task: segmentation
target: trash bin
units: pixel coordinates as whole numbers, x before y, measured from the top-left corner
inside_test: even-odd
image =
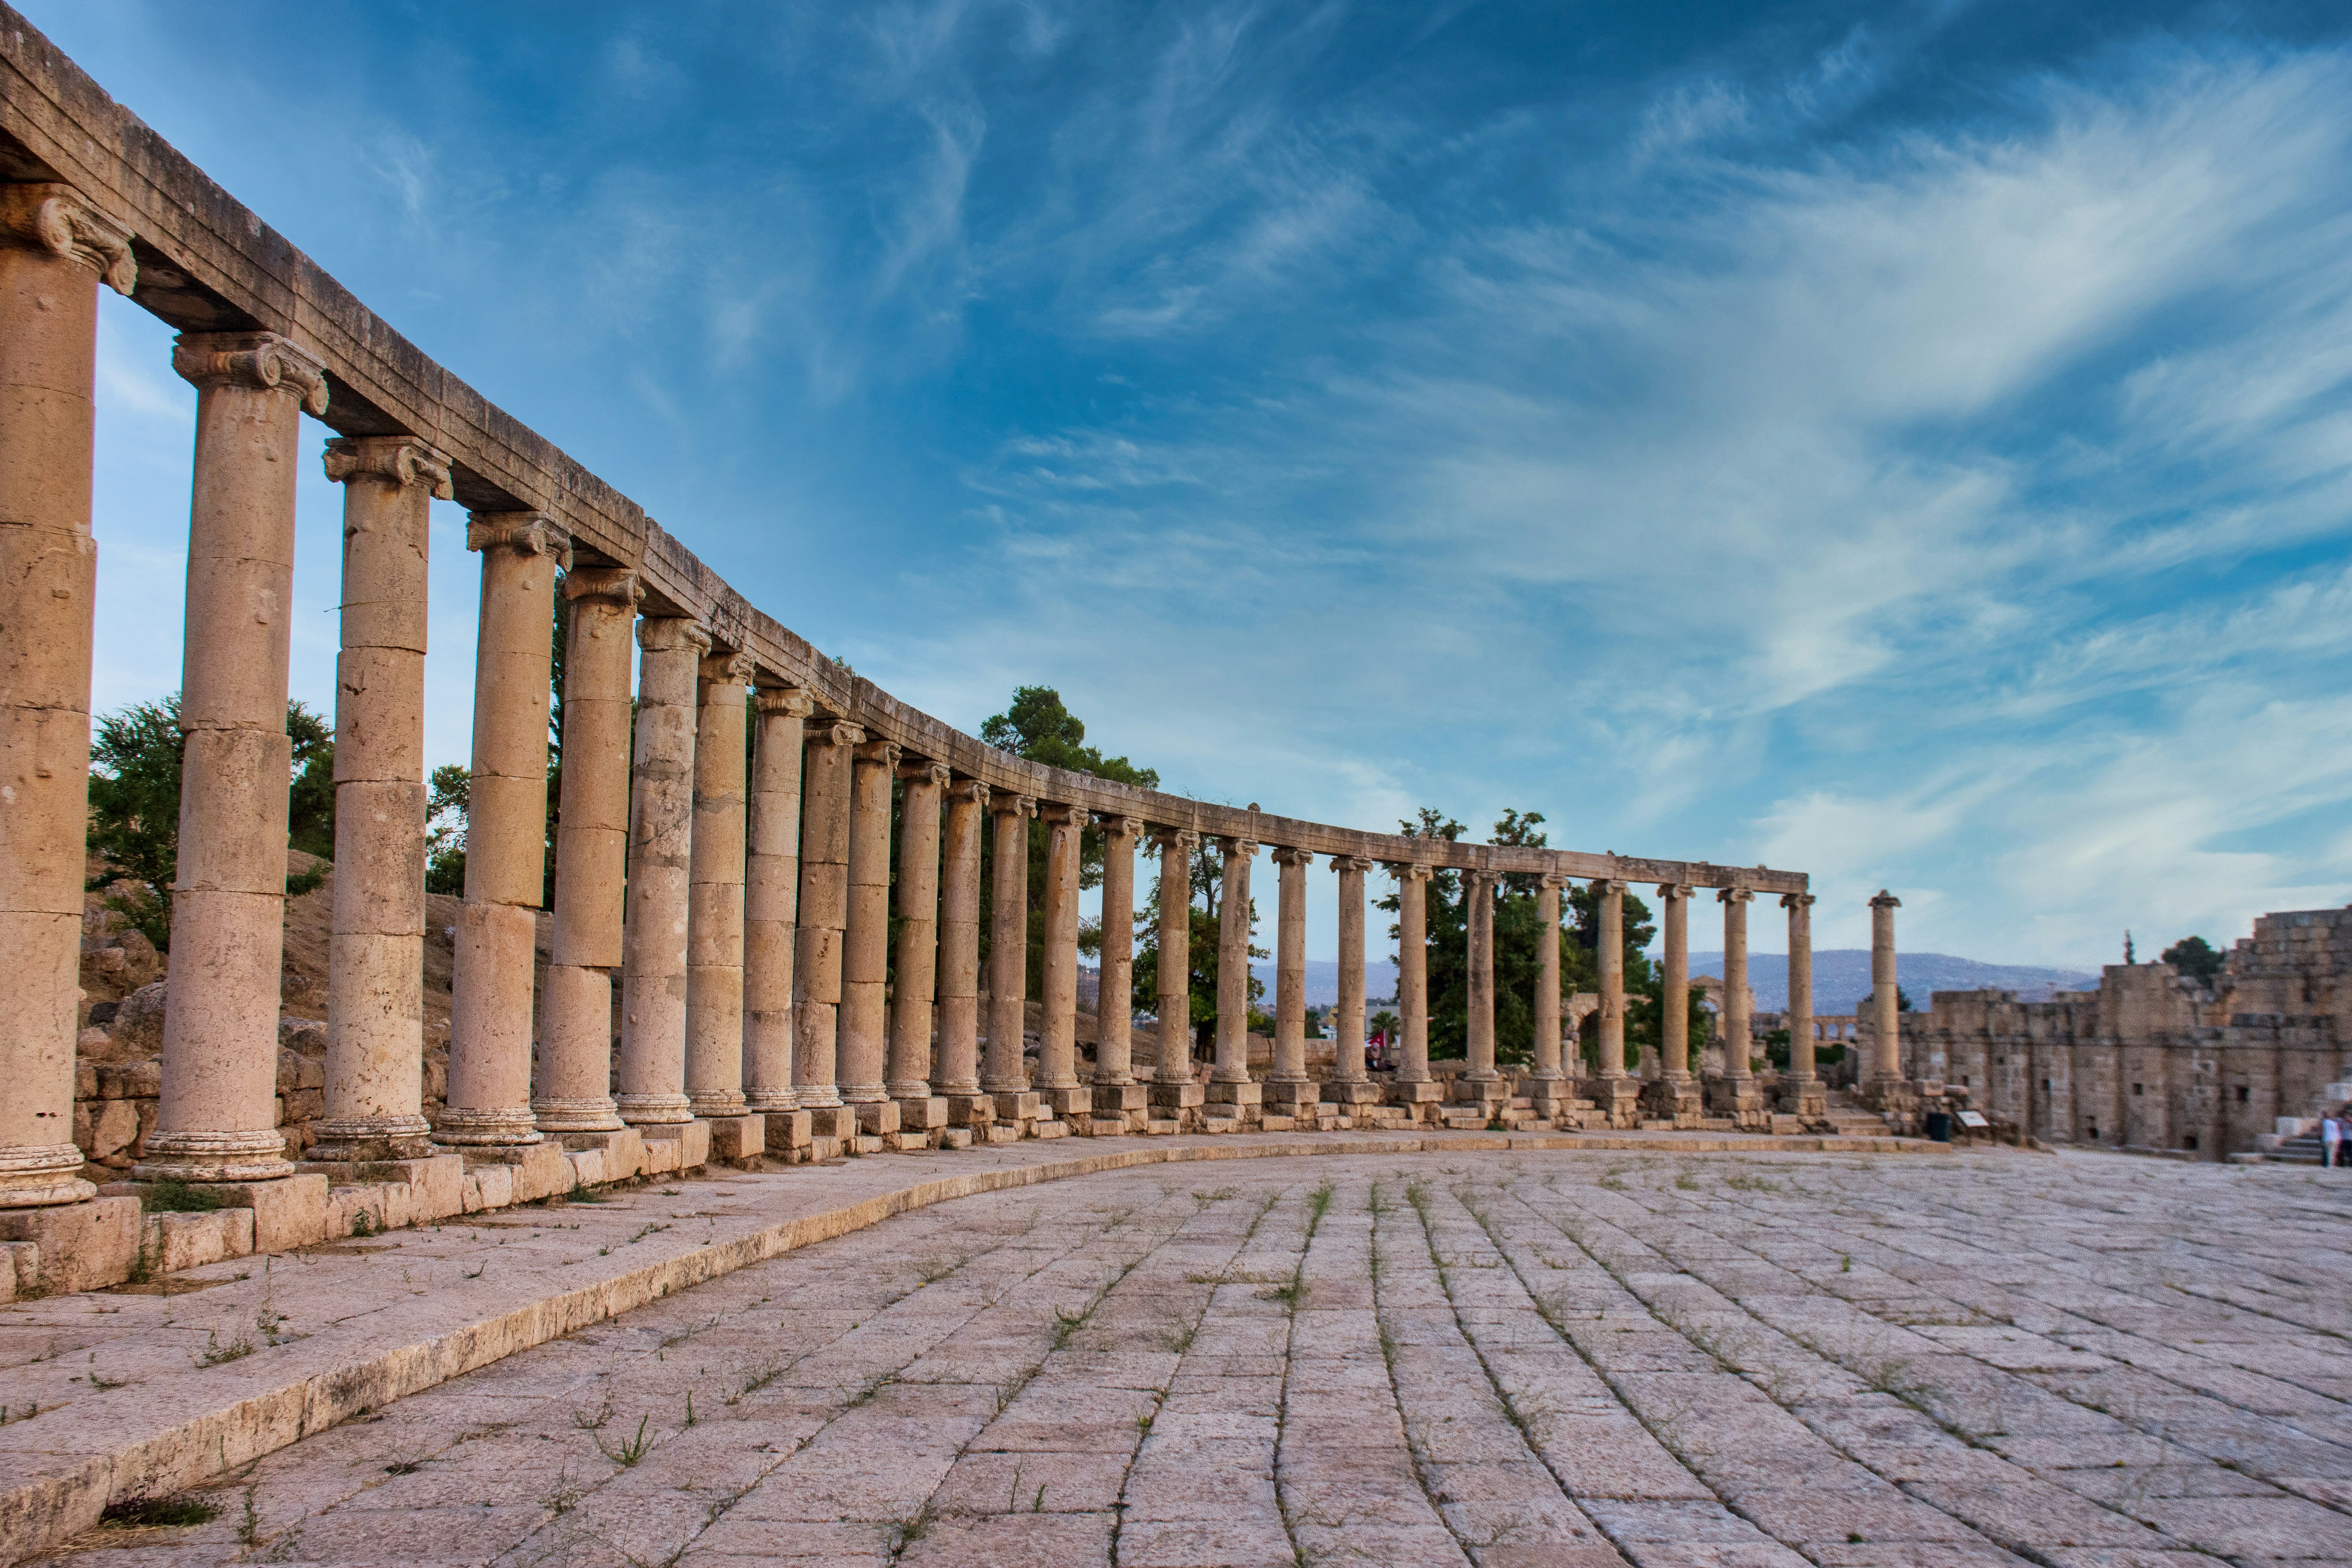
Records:
[[[1953,1118],[1947,1112],[1937,1111],[1927,1113],[1924,1120],[1926,1134],[1931,1141],[1948,1143],[1951,1140]]]

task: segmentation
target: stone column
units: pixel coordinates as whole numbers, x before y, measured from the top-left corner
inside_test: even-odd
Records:
[[[935,1097],[930,1082],[934,1000],[940,950],[940,801],[952,775],[944,764],[917,760],[903,764],[897,892],[898,919],[889,1057],[887,1076],[888,1096],[898,1105],[900,1130],[929,1135],[947,1126],[947,1100]]]
[[[1657,887],[1662,907],[1663,949],[1663,1009],[1660,1022],[1661,1055],[1664,1077],[1671,1081],[1685,1081],[1692,1077],[1689,1024],[1688,907],[1695,889],[1688,885],[1669,882]]]
[[[467,545],[482,555],[472,754],[467,820],[466,883],[455,942],[451,1030],[446,1104],[433,1130],[436,1144],[476,1150],[524,1147],[541,1141],[530,1108],[536,925],[545,887],[551,622],[556,573],[568,557],[568,537],[560,524],[541,512],[472,513]]]
[[[1276,974],[1273,1065],[1264,1086],[1266,1102],[1283,1114],[1312,1116],[1320,1093],[1306,1069],[1304,978],[1306,911],[1305,868],[1313,858],[1308,851],[1278,846],[1270,852],[1277,869],[1277,932],[1276,949]]]
[[[979,1032],[979,916],[981,898],[982,828],[991,788],[978,780],[962,780],[948,786],[940,909],[938,1047],[931,1084],[935,1092],[948,1100],[950,1123],[985,1130],[993,1120],[993,1100],[982,1091],[978,1076]]]
[[[300,413],[324,414],[328,390],[320,363],[275,333],[182,334],[173,368],[199,387],[180,721],[185,736],[158,1122],[138,1169],[142,1180],[246,1181],[289,1174],[274,1107],[291,746],[286,729],[292,562]]]
[[[1350,1119],[1369,1116],[1365,1108],[1380,1101],[1381,1089],[1370,1079],[1365,1059],[1366,1010],[1365,984],[1366,929],[1364,875],[1375,863],[1360,857],[1334,857],[1331,864],[1338,877],[1338,979],[1334,1021],[1335,1067],[1331,1081],[1323,1087],[1323,1097],[1339,1105]]]
[[[1786,1022],[1790,1037],[1790,1071],[1783,1075],[1780,1110],[1817,1121],[1826,1116],[1826,1094],[1816,1076],[1810,914],[1815,898],[1808,893],[1783,894],[1780,901],[1788,912],[1789,981]]]
[[[1047,825],[1047,844],[1038,1089],[1055,1114],[1082,1131],[1091,1131],[1092,1099],[1076,1071],[1076,1032],[1078,905],[1084,815],[1071,806],[1048,803],[1039,808],[1040,818]]]
[[[1024,1052],[1026,976],[1027,824],[1037,805],[1032,796],[999,795],[990,802],[993,830],[988,1037],[982,1087],[996,1097],[998,1121],[1023,1124],[1035,1119],[1037,1098],[1030,1089]]]
[[[897,1109],[890,1100],[886,1080],[888,1025],[887,995],[890,876],[890,828],[892,785],[901,752],[894,742],[868,741],[856,747],[853,760],[848,835],[847,903],[843,951],[837,1060],[841,1100],[856,1107],[861,1133],[886,1137],[898,1131]]]
[[[1569,1098],[1562,1061],[1561,1001],[1559,969],[1561,889],[1566,879],[1549,873],[1538,879],[1537,913],[1539,931],[1538,971],[1534,1005],[1534,1065],[1528,1079],[1529,1097],[1539,1120],[1549,1121],[1559,1114],[1560,1103]]]
[[[801,689],[761,689],[754,695],[757,716],[750,796],[744,911],[744,1089],[747,1110],[767,1116],[767,1146],[783,1152],[804,1144],[803,1123],[790,1119],[799,1104],[793,1079],[793,990],[798,896],[804,722],[814,710],[811,699]]]
[[[1160,855],[1157,979],[1158,1056],[1150,1104],[1163,1113],[1161,1120],[1195,1121],[1205,1096],[1196,1078],[1192,1059],[1190,1005],[1191,858],[1199,837],[1189,829],[1163,828],[1157,830]]]
[[[1235,1107],[1234,1114],[1244,1124],[1256,1120],[1263,1089],[1250,1078],[1247,1058],[1249,946],[1251,932],[1250,873],[1257,844],[1245,838],[1223,837],[1219,840],[1223,858],[1214,1058],[1207,1096],[1208,1103]]]
[[[764,1126],[748,1121],[743,1067],[748,704],[756,665],[749,654],[715,653],[700,660],[698,675],[689,868],[685,1086],[693,1115],[712,1121],[712,1154],[738,1161],[765,1150]]]
[[[1496,1067],[1493,927],[1497,873],[1475,868],[1462,872],[1465,909],[1467,1016],[1465,1070],[1457,1078],[1457,1096],[1465,1102],[1507,1101],[1509,1097]]]
[[[1897,1082],[1902,1077],[1896,954],[1894,911],[1901,902],[1884,889],[1869,902],[1872,912],[1872,961],[1873,990],[1869,1005],[1875,1027],[1874,1058],[1870,1073],[1873,1079]]]
[[[1100,816],[1096,819],[1103,839],[1103,858],[1100,976],[1097,1005],[1098,1039],[1093,1084],[1095,1113],[1121,1115],[1131,1131],[1139,1131],[1148,1095],[1145,1087],[1133,1080],[1131,1052],[1132,986],[1135,850],[1144,825],[1131,816]]]
[[[1734,1116],[1744,1130],[1769,1131],[1769,1112],[1756,1086],[1751,1062],[1753,1030],[1748,973],[1747,909],[1754,895],[1751,889],[1734,888],[1720,890],[1717,898],[1724,907],[1725,985],[1721,1017],[1725,1069],[1721,1080],[1709,1085],[1706,1093],[1714,1114]]]
[[[331,439],[324,455],[327,478],[344,486],[342,585],[334,732],[335,814],[325,1115],[313,1124],[312,1160],[338,1162],[405,1160],[427,1154],[431,1127],[422,1113],[424,868],[423,713],[430,500],[452,496],[446,456],[405,437]]]
[[[794,1083],[800,1106],[815,1113],[813,1136],[834,1139],[856,1134],[856,1112],[845,1112],[837,1078],[838,1011],[843,998],[853,755],[866,737],[859,726],[829,719],[815,719],[805,725],[799,910],[795,966]]]
[[[624,1121],[635,1128],[667,1129],[695,1119],[684,1089],[687,1023],[688,942],[698,671],[711,642],[708,631],[687,616],[647,616],[638,625],[640,659],[633,761],[619,1086],[614,1100]]]
[[[77,1203],[93,1196],[72,1131],[88,794],[95,566],[91,528],[95,337],[100,279],[128,296],[136,281],[128,233],[63,184],[0,185],[0,773],[8,809],[0,818],[0,937],[14,974],[9,1023],[0,1033],[0,1209]]]
[[[570,607],[562,722],[563,766],[560,784],[552,950],[541,993],[541,1044],[531,1096],[534,1117],[541,1130],[582,1135],[619,1131],[623,1126],[610,1092],[614,1050],[613,978],[623,963],[631,713],[630,640],[642,585],[634,571],[577,566],[565,574],[563,592]]]
[[[1444,1094],[1429,1069],[1426,949],[1426,890],[1433,868],[1424,865],[1407,864],[1391,867],[1399,889],[1398,966],[1402,1059],[1391,1090],[1395,1102],[1409,1105],[1439,1101]]]
[[[1600,1020],[1598,1027],[1599,1076],[1591,1086],[1591,1097],[1612,1128],[1633,1126],[1639,1119],[1640,1082],[1628,1076],[1624,1061],[1625,1014],[1622,902],[1626,883],[1610,878],[1594,883],[1600,891],[1596,960],[1600,976]]]

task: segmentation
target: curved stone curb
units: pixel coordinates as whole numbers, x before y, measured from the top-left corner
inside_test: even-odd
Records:
[[[917,1208],[990,1192],[1159,1163],[1348,1154],[1440,1154],[1486,1151],[1579,1150],[1667,1152],[1890,1152],[1939,1150],[1944,1146],[1888,1138],[1547,1134],[1466,1134],[1397,1137],[1319,1134],[1310,1141],[1275,1137],[1198,1142],[1153,1140],[1060,1159],[940,1176],[759,1228],[551,1295],[509,1303],[454,1325],[447,1319],[469,1310],[463,1298],[500,1292],[460,1287],[404,1305],[364,1334],[331,1328],[238,1362],[205,1370],[203,1389],[132,1387],[75,1400],[70,1421],[22,1420],[0,1427],[0,1461],[10,1472],[0,1497],[0,1557],[12,1563],[90,1530],[115,1498],[168,1495],[226,1473],[351,1417],[691,1287]]]

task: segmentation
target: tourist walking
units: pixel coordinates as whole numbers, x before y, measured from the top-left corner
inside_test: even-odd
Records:
[[[2337,1167],[2345,1124],[2336,1111],[2331,1110],[2322,1120],[2320,1129],[2323,1154],[2323,1167],[2330,1169]]]

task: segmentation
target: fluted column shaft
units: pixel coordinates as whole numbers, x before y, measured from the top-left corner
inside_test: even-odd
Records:
[[[1159,1057],[1154,1078],[1160,1084],[1186,1084],[1194,1081],[1191,1045],[1190,944],[1191,941],[1191,856],[1198,837],[1188,830],[1162,829],[1159,836],[1160,858],[1157,980],[1159,1027]]]
[[[1816,1068],[1813,1020],[1810,912],[1815,898],[1809,894],[1784,894],[1780,900],[1787,911],[1789,971],[1785,1020],[1790,1037],[1790,1074],[1792,1079],[1807,1082],[1815,1077]]]
[[[843,977],[838,1058],[841,1099],[847,1104],[872,1104],[889,1099],[886,1079],[888,1026],[887,991],[888,951],[891,795],[900,748],[887,741],[869,741],[857,747],[853,762],[847,880],[848,898],[843,952]]]
[[[698,668],[690,855],[685,1084],[690,1108],[697,1117],[741,1116],[748,1108],[743,1070],[748,692],[755,667],[749,654],[721,654],[704,658]]]
[[[1247,1065],[1247,1005],[1250,973],[1250,868],[1257,846],[1245,839],[1225,838],[1220,841],[1223,853],[1215,1057],[1212,1082],[1244,1083],[1250,1081]]]
[[[1336,1006],[1334,1012],[1335,1058],[1334,1082],[1367,1082],[1365,972],[1366,955],[1365,875],[1374,863],[1362,858],[1333,857],[1332,865],[1338,879],[1338,970]]]
[[[1278,846],[1270,852],[1277,869],[1277,900],[1276,976],[1273,1062],[1268,1083],[1302,1083],[1309,1081],[1306,1068],[1305,1019],[1306,868],[1313,858],[1308,851]]]
[[[1872,912],[1872,962],[1873,989],[1871,1005],[1875,1030],[1871,1076],[1892,1080],[1903,1077],[1900,1037],[1900,1016],[1894,910],[1901,906],[1898,900],[1884,889],[1869,902]]]
[[[566,651],[552,950],[541,993],[541,1043],[532,1089],[533,1117],[542,1131],[589,1132],[618,1130],[623,1126],[611,1095],[614,1044],[613,981],[624,959],[625,889],[628,831],[631,708],[630,650],[635,607],[645,592],[634,571],[577,566],[566,574],[563,590],[571,613]]]
[[[1097,1086],[1122,1086],[1133,1082],[1131,1053],[1132,988],[1135,850],[1144,825],[1130,817],[1104,817],[1097,820],[1103,836],[1102,935],[1097,1009],[1098,1035],[1094,1081]]]
[[[465,895],[455,936],[451,1034],[446,1104],[434,1127],[436,1143],[466,1147],[530,1144],[540,1140],[530,1107],[537,919],[545,893],[551,613],[556,574],[569,550],[562,528],[540,512],[475,512],[468,521],[467,546],[482,555],[472,754],[467,805]]]
[[[1662,1016],[1660,1028],[1664,1072],[1669,1079],[1687,1079],[1691,1074],[1689,1031],[1689,982],[1687,916],[1693,888],[1669,882],[1657,888],[1662,902],[1663,955]]]
[[[710,641],[708,630],[685,616],[647,617],[639,623],[640,668],[634,741],[619,1084],[614,1104],[630,1125],[673,1125],[694,1119],[684,1091],[694,777],[699,670]]]
[[[95,571],[92,518],[95,338],[100,279],[127,295],[136,280],[127,232],[63,184],[0,185],[0,776],[8,807],[0,816],[0,943],[11,968],[10,1005],[0,1040],[0,1208],[65,1204],[93,1196],[72,1131],[89,772]]]
[[[1466,913],[1467,981],[1467,1081],[1493,1082],[1499,1077],[1496,1068],[1494,973],[1494,922],[1496,874],[1480,868],[1463,872]]]
[[[1627,1076],[1624,1057],[1625,1017],[1622,900],[1625,883],[1610,879],[1597,884],[1601,889],[1597,961],[1601,987],[1601,1018],[1598,1033],[1601,1077],[1613,1080]]]
[[[335,824],[324,1117],[314,1123],[313,1160],[362,1161],[416,1158],[427,1152],[430,1127],[422,1112],[425,781],[423,728],[430,500],[451,495],[446,456],[404,437],[331,439],[325,454],[326,476],[344,487],[342,584],[334,733]]]
[[[941,800],[951,776],[948,767],[929,761],[903,764],[898,773],[902,784],[897,891],[898,924],[887,1082],[888,1096],[895,1100],[928,1100],[933,1092],[930,1085],[934,995],[940,947],[940,926]]]
[[[1562,1081],[1561,999],[1559,973],[1561,878],[1547,875],[1538,881],[1537,911],[1539,934],[1538,970],[1534,1008],[1534,1060],[1531,1079],[1540,1082]]]
[[[793,1078],[793,996],[800,864],[801,803],[804,722],[814,710],[813,701],[799,689],[765,689],[754,694],[757,720],[750,795],[744,900],[743,1086],[748,1112],[789,1112],[799,1106]]]
[[[1754,896],[1750,889],[1725,889],[1717,894],[1724,907],[1725,989],[1722,1016],[1726,1073],[1730,1079],[1751,1079],[1752,1016],[1748,973],[1747,910]]]
[[[988,1038],[982,1084],[987,1093],[1024,1093],[1030,1089],[1024,1056],[1024,1024],[1026,984],[1028,819],[1035,815],[1036,804],[1030,796],[999,796],[991,802],[993,828]]]
[[[938,1048],[932,1080],[935,1093],[960,1098],[976,1098],[982,1091],[978,1075],[979,1038],[979,942],[983,824],[990,795],[988,784],[967,779],[948,786],[940,904]]]
[[[1047,841],[1039,1068],[1037,1089],[1054,1090],[1079,1088],[1076,1067],[1076,973],[1083,815],[1068,805],[1049,804],[1040,806],[1040,816],[1047,826]]]
[[[801,875],[797,936],[794,1079],[800,1109],[829,1109],[844,1104],[837,1078],[839,1012],[844,994],[844,935],[846,925],[853,754],[866,736],[857,725],[819,719],[806,725],[803,777]]]
[[[140,1170],[144,1178],[261,1180],[289,1173],[274,1108],[291,747],[286,728],[295,503],[301,413],[324,414],[328,388],[318,362],[283,339],[266,333],[183,334],[173,367],[199,387],[185,616],[181,726],[185,733],[160,1103]]]
[[[1395,867],[1399,893],[1399,931],[1398,942],[1399,1002],[1402,1017],[1402,1051],[1398,1083],[1431,1082],[1428,1048],[1428,1022],[1426,893],[1433,868],[1419,864]]]

